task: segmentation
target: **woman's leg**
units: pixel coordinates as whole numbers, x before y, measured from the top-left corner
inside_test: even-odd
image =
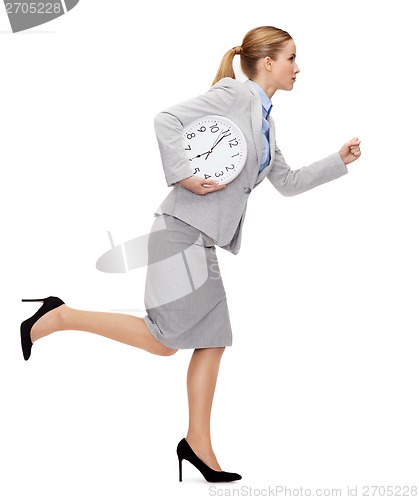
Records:
[[[136,316],[118,313],[89,311],[73,309],[64,304],[50,311],[40,318],[33,326],[31,330],[31,338],[33,342],[54,332],[64,330],[79,330],[94,333],[136,347],[143,349],[154,354],[166,356],[174,354],[177,350],[167,347],[162,344],[151,334],[142,318]]]
[[[218,347],[212,348],[195,349],[190,362],[187,377],[188,400],[189,406],[189,427],[186,440],[198,457],[211,468],[215,470],[222,470],[218,463],[212,448],[210,433],[210,418],[213,399],[221,358],[226,347]]]

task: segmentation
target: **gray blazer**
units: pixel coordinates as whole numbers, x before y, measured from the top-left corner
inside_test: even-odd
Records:
[[[346,174],[348,169],[338,153],[334,153],[321,160],[293,171],[286,163],[276,143],[274,120],[269,116],[271,160],[269,165],[259,173],[262,155],[262,116],[260,96],[250,81],[241,82],[231,78],[223,78],[202,95],[171,107],[157,114],[155,118],[155,128],[167,185],[174,186],[162,203],[156,210],[154,214],[170,214],[195,227],[213,239],[217,245],[235,254],[239,252],[243,225],[249,194],[266,176],[281,195],[290,196],[296,195]],[[238,176],[223,189],[203,195],[198,195],[177,183],[193,173],[184,149],[182,136],[184,127],[193,121],[207,114],[221,115],[230,119],[238,125],[244,134],[247,145],[247,159],[244,167]]]

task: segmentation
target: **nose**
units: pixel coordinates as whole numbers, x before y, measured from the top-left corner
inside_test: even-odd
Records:
[[[294,71],[296,74],[300,72],[300,70],[297,64],[295,64],[295,70]]]

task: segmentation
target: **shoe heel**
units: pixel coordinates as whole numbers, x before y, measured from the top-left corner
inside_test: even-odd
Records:
[[[179,482],[182,482],[182,459],[179,458]]]
[[[23,303],[24,302],[45,302],[46,298],[42,298],[44,299],[21,299]]]

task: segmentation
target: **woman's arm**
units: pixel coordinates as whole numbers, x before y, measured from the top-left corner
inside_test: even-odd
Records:
[[[178,182],[191,176],[191,169],[189,160],[185,152],[182,138],[184,127],[200,117],[210,114],[224,115],[233,105],[238,94],[237,89],[237,82],[229,78],[225,78],[212,87],[204,94],[171,107],[156,115],[154,124],[167,184],[169,188]]]
[[[339,153],[334,153],[323,159],[301,168],[293,170],[287,165],[281,152],[277,146],[275,148],[275,157],[273,166],[267,177],[277,190],[284,196],[293,196],[304,192],[324,183],[329,182],[349,172]]]

